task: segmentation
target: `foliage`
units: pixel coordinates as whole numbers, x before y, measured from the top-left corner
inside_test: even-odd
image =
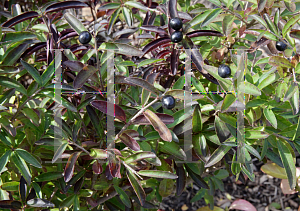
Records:
[[[48,207],[54,210],[67,207],[73,210],[156,210],[163,197],[173,194],[180,195],[186,186],[193,182],[201,188],[192,201],[204,198],[210,209],[214,208],[213,194],[216,189],[224,190],[223,179],[231,175],[244,182],[246,178],[255,179],[252,162],[255,158],[264,161],[263,171],[288,182],[290,192],[299,190],[296,174],[295,152],[300,150],[299,85],[300,63],[295,40],[300,39],[299,30],[295,29],[300,19],[298,2],[269,0],[253,1],[210,0],[216,7],[212,9],[188,0],[150,1],[115,1],[103,3],[96,9],[97,1],[76,1],[48,2],[38,9],[24,10],[17,4],[6,6],[11,12],[3,11],[1,32],[0,61],[0,209],[17,210],[37,210]],[[174,30],[168,26],[169,19],[179,16],[183,21],[183,40],[177,44],[171,43],[170,36]],[[81,21],[73,11],[84,7],[90,7],[94,18],[93,22]],[[162,107],[161,100],[164,95],[172,95],[176,100],[175,108],[169,110]],[[220,64],[227,64],[232,70],[230,78],[221,78],[217,72]],[[77,36],[83,31],[89,31],[93,38],[89,44],[81,45]],[[283,52],[277,51],[275,41],[285,42],[289,47]],[[250,206],[245,200],[238,200],[231,207]],[[261,48],[267,46],[270,55],[263,55]],[[113,129],[109,124],[110,120],[114,122]],[[107,83],[113,79],[115,83]]]

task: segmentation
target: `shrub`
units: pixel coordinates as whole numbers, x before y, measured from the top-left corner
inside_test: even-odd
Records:
[[[5,6],[11,13],[3,12],[8,19],[1,26],[0,83],[0,169],[1,175],[0,208],[15,210],[25,208],[29,210],[68,208],[75,210],[135,210],[156,210],[163,197],[173,194],[180,195],[187,185],[193,182],[201,188],[192,201],[204,199],[212,210],[214,206],[213,194],[216,189],[224,190],[222,179],[232,175],[244,183],[246,177],[254,181],[253,160],[258,159],[267,163],[261,168],[264,172],[278,178],[286,179],[291,190],[298,191],[295,160],[295,150],[300,150],[299,99],[299,88],[297,80],[300,68],[295,39],[299,39],[299,30],[293,29],[300,19],[299,4],[288,1],[210,1],[217,6],[213,10],[193,1],[171,1],[166,2],[120,1],[106,2],[96,9],[97,1],[76,1],[50,2],[35,11],[24,11],[31,7],[15,5]],[[80,20],[68,9],[78,9],[89,6],[95,20],[91,22]],[[176,28],[177,33],[183,33],[183,40],[179,37],[174,44],[170,38],[174,31],[168,24],[169,20],[178,17],[183,21],[183,29]],[[86,30],[92,35],[91,41],[85,40],[79,43],[77,35]],[[227,65],[231,70],[231,75],[218,75],[219,65]],[[175,99],[175,105],[162,106],[161,100],[165,95],[170,100]],[[276,49],[276,41],[287,48]],[[262,49],[267,47],[270,52],[263,55]],[[248,202],[238,201],[246,206]]]

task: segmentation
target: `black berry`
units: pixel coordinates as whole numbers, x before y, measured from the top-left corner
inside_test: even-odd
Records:
[[[220,77],[225,78],[229,77],[231,74],[231,70],[229,66],[223,64],[221,65],[220,65],[218,69],[218,73]]]
[[[176,17],[177,18],[173,18],[169,21],[171,22],[169,23],[171,28],[177,31],[179,31],[182,27],[182,20],[181,19]]]
[[[181,31],[177,31],[173,32],[171,36],[171,40],[173,43],[177,43],[181,41],[183,39],[183,35]]]
[[[82,44],[87,44],[91,41],[92,37],[90,33],[88,31],[84,31],[80,33],[79,36],[79,42]]]
[[[171,109],[175,107],[175,100],[173,96],[169,95],[165,95],[162,99],[162,106],[166,109]]]
[[[276,44],[276,49],[279,51],[283,51],[287,48],[287,44],[285,44],[285,43],[281,41],[277,41]]]

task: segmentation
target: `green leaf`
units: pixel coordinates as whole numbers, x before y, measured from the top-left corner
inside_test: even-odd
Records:
[[[260,155],[257,151],[258,150],[255,150],[252,146],[245,144],[246,149],[253,155],[255,156],[260,160],[261,160],[261,156]]]
[[[51,80],[53,75],[54,75],[56,69],[60,67],[59,66],[62,64],[60,62],[56,62],[55,63],[56,59],[54,59],[43,73],[41,77],[43,82],[43,86],[44,86],[49,82],[47,81]]]
[[[11,156],[12,151],[10,150],[6,151],[0,158],[0,173],[3,171],[9,160]]]
[[[14,88],[21,93],[25,95],[27,95],[27,92],[23,85],[17,81],[11,78],[6,77],[4,76],[0,76],[0,85],[6,87],[10,88]]]
[[[164,59],[146,59],[142,61],[138,64],[137,68],[142,67],[147,65],[156,63],[160,61],[164,61]]]
[[[110,52],[113,51],[116,53],[128,56],[139,56],[139,57],[143,55],[144,53],[142,51],[135,47],[130,45],[119,43],[114,43],[104,42],[99,46],[99,50],[110,50]],[[94,52],[93,53],[94,55]]]
[[[287,21],[287,22],[284,26],[282,30],[282,33],[283,39],[286,35],[294,25],[298,22],[300,18],[300,14],[297,15],[293,16]]]
[[[109,4],[105,4],[99,7],[98,10],[99,11],[104,11],[110,9],[116,9],[120,7],[121,6],[120,3],[107,3]]]
[[[276,178],[285,179],[287,179],[287,175],[284,168],[281,167],[274,163],[266,163],[268,164],[264,164],[261,168],[261,172],[262,171],[266,174],[267,174]]]
[[[17,153],[16,152],[12,152],[11,156],[11,160],[14,164],[19,170],[22,175],[28,184],[29,186],[31,182],[31,174],[29,169],[27,165],[23,159],[19,157]]]
[[[266,108],[265,107],[263,111],[265,118],[266,116],[266,118],[275,129],[277,129],[277,120],[274,113],[271,109]]]
[[[36,177],[35,180],[37,182],[42,182],[47,181],[56,180],[62,177],[63,177],[63,173],[61,172],[46,172],[48,173],[43,173]]]
[[[171,179],[177,179],[178,177],[178,176],[170,172],[165,171],[153,170],[141,170],[137,173],[140,174],[142,176],[158,178]]]
[[[262,89],[278,80],[280,77],[278,73],[274,73],[270,75],[260,82],[257,88],[261,90]]]
[[[197,106],[195,107],[192,119],[192,123],[193,129],[192,129],[194,133],[197,133],[201,131],[202,129],[202,124],[201,113],[200,106],[199,105],[195,105]]]
[[[231,33],[233,26],[234,16],[230,15],[228,15],[223,19],[222,26],[223,32],[225,36],[227,36]]]
[[[191,170],[189,166],[185,164],[185,167],[189,175],[199,187],[201,187],[205,189],[209,189],[209,186],[208,185],[200,175],[196,174]]]
[[[220,161],[231,148],[231,146],[223,145],[222,145],[218,147],[213,153],[207,162],[206,161],[205,168],[212,166]]]
[[[259,16],[255,14],[254,15],[250,15],[249,18],[252,18],[258,22],[262,25],[267,29],[268,29],[268,27],[265,21]]]
[[[287,101],[288,100],[293,96],[297,89],[298,88],[298,84],[294,82],[292,82],[287,91],[283,99],[283,101]]]
[[[12,147],[12,144],[10,139],[8,139],[0,133],[0,138],[1,142],[5,144],[10,147]]]
[[[269,64],[275,66],[288,68],[292,68],[293,67],[290,61],[283,57],[279,56],[273,56],[269,58]]]
[[[39,73],[33,66],[22,60],[21,59],[21,63],[23,66],[34,79],[40,86],[42,85],[42,81],[41,77]]]
[[[5,57],[2,61],[2,65],[11,66],[9,65],[14,65],[15,63],[20,57],[24,52],[24,51],[28,49],[28,45],[27,43],[19,44],[21,43],[16,43],[12,45],[14,47]]]
[[[160,149],[165,152],[178,158],[182,160],[186,160],[186,156],[185,152],[181,149],[177,143],[173,142],[168,142],[160,141],[159,144]]]
[[[244,88],[244,93],[247,94],[253,95],[256,96],[260,96],[261,94],[261,92],[259,88],[252,84],[246,81],[242,83],[244,83],[245,90]]]
[[[83,68],[77,75],[74,81],[73,82],[73,87],[76,89],[81,88],[92,75],[97,72],[97,69],[94,67],[90,65],[87,65],[89,66]]]
[[[279,152],[281,158],[286,172],[290,187],[293,190],[295,188],[296,184],[296,168],[292,154],[288,147],[286,146],[288,143],[284,141],[278,140],[277,143],[278,148]]]
[[[42,198],[42,192],[41,188],[38,183],[34,182],[32,184],[33,189],[34,188],[36,195],[38,198]]]
[[[202,13],[201,13],[193,18],[192,20],[188,22],[188,26],[189,28],[194,26],[204,21],[211,12],[213,10],[209,9],[206,9],[206,11]]]
[[[270,31],[277,35],[278,35],[278,33],[277,29],[274,24],[271,20],[268,14],[266,13],[264,13],[263,17],[267,24],[269,29],[270,29]]]
[[[141,205],[143,206],[145,204],[146,196],[145,192],[136,176],[135,176],[133,172],[130,171],[132,170],[127,169],[127,172],[126,172],[128,180],[130,181],[130,183],[134,190],[139,200]]]
[[[106,151],[102,149],[93,148],[89,151],[91,151],[90,154],[90,156],[96,159],[106,159],[107,157],[107,153]]]
[[[121,7],[118,8],[118,9],[114,11],[114,12],[111,16],[109,23],[108,30],[107,34],[110,35],[112,31],[114,25],[118,17],[121,10]]]
[[[131,201],[127,194],[126,193],[123,189],[119,187],[114,185],[114,187],[117,193],[118,193],[121,200],[126,207],[131,208]]]
[[[127,7],[123,7],[123,9],[122,13],[124,16],[126,22],[129,27],[132,27],[133,22],[133,18],[131,10],[130,11]]]
[[[19,186],[20,182],[14,181],[10,182],[6,182],[1,185],[1,189],[3,190],[10,191],[17,191],[19,190]]]
[[[250,131],[245,131],[245,138],[250,139],[263,139],[268,137],[270,135],[263,131],[252,130],[248,130]]]
[[[127,165],[128,164],[134,162],[135,162],[146,159],[147,158],[156,158],[156,155],[152,152],[145,151],[143,152],[139,152],[131,155],[127,157],[124,161]]]
[[[71,27],[79,34],[83,31],[87,31],[87,30],[83,24],[73,15],[70,13],[66,13],[65,12],[64,17]]]
[[[1,42],[5,43],[3,44],[8,44],[15,43],[21,41],[33,39],[37,38],[36,37],[36,35],[31,32],[21,31],[23,32],[13,32],[5,33],[5,35],[2,39]]]
[[[225,111],[226,110],[237,100],[234,94],[226,94],[226,95],[223,102],[221,107],[221,111]]]
[[[223,9],[220,8],[212,10],[210,14],[204,19],[201,25],[201,27],[204,27],[210,24],[222,11],[222,10]]]
[[[128,1],[124,3],[126,4],[125,5],[140,9],[146,11],[150,10],[151,11],[154,9],[151,9],[145,6],[139,2],[133,1]]]
[[[61,203],[59,207],[62,208],[67,207],[69,208],[74,202],[76,196],[78,195],[75,194],[73,194],[63,200]]]
[[[67,147],[68,145],[68,143],[62,143],[56,151],[52,159],[52,163],[54,163],[58,160],[57,159],[61,158],[61,156]]]
[[[27,162],[32,165],[38,168],[42,168],[42,167],[39,161],[33,156],[28,152],[26,150],[18,148],[18,149],[15,150],[16,153]]]

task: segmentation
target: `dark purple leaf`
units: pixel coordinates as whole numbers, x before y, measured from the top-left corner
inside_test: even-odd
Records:
[[[115,83],[118,84],[127,84],[133,86],[137,86],[135,84],[128,82],[130,81],[124,80],[127,78],[125,76],[117,75],[115,77]]]
[[[26,12],[12,18],[2,24],[2,27],[11,27],[19,23],[32,18],[38,17],[39,15],[38,13],[33,11],[28,11],[30,12]]]
[[[176,167],[176,174],[178,177],[176,180],[176,195],[179,196],[181,195],[185,187],[186,183],[186,173],[182,165],[180,166],[178,166],[179,164]]]
[[[99,163],[96,159],[96,162],[94,162],[92,168],[95,174],[101,174],[103,172],[103,168],[101,163]]]
[[[154,36],[150,34],[147,33],[137,36],[137,39],[154,39]]]
[[[84,182],[84,176],[82,176],[74,185],[74,193],[77,194],[79,190],[80,190]]]
[[[267,45],[272,41],[268,39],[267,39],[263,37],[261,39],[251,44],[250,50],[251,48],[252,50],[248,52],[252,53],[253,52],[262,46]]]
[[[156,56],[157,59],[160,59],[167,55],[171,53],[171,51],[169,50],[162,50],[164,51],[160,51]]]
[[[148,25],[144,25],[140,27],[140,29],[153,32],[161,34],[169,35],[168,34],[164,29],[160,28],[162,27]]]
[[[10,200],[3,200],[1,201],[0,202],[0,208],[5,209],[21,209],[22,207],[22,203],[18,201]]]
[[[39,42],[41,43],[37,43],[30,47],[22,54],[21,58],[25,58],[36,52],[41,49],[46,47],[46,42]]]
[[[171,19],[177,17],[178,17],[177,4],[177,0],[169,0],[168,7],[169,11],[169,15]]]
[[[161,4],[156,8],[164,14],[167,15],[167,9],[166,4]]]
[[[81,152],[76,152],[74,153],[69,157],[68,162],[65,168],[64,174],[64,178],[65,182],[69,182],[71,179],[73,175],[76,162]]]
[[[82,87],[86,81],[98,70],[95,67],[91,66],[87,66],[83,68],[77,75],[73,83],[74,88],[77,89]]]
[[[59,42],[65,39],[70,38],[77,36],[78,36],[78,33],[76,32],[72,32],[65,34],[65,35],[60,37]]]
[[[159,73],[153,73],[149,74],[146,78],[146,79],[150,84],[154,84],[154,83],[159,75],[161,74]],[[151,70],[152,72],[152,69]]]
[[[146,89],[156,95],[159,95],[159,91],[154,87],[155,86],[146,81],[142,79],[135,77],[128,77],[124,79],[126,80],[124,81],[127,81],[141,87]]]
[[[126,130],[122,133],[125,133],[130,136],[134,138],[134,137],[138,137],[139,135],[138,131],[130,129]]]
[[[215,36],[220,37],[224,36],[223,34],[217,31],[209,30],[195,30],[197,31],[193,31],[186,34],[187,36],[191,38],[195,37],[204,36]]]
[[[153,25],[156,17],[156,12],[153,12],[150,17],[148,21],[147,25]]]
[[[27,191],[27,183],[23,176],[21,176],[19,187],[19,191],[20,197],[23,203],[26,199]]]
[[[154,80],[153,82],[148,81],[147,79],[148,77],[154,69],[155,68],[151,65],[152,66],[145,67],[143,70],[143,79],[147,81],[151,84],[154,84]]]
[[[83,51],[88,49],[88,47],[86,46],[75,44],[76,45],[72,45],[70,48],[70,49],[72,52],[74,54],[80,51]]]
[[[72,8],[77,9],[85,7],[87,7],[89,6],[85,3],[78,1],[63,1],[65,2],[61,2],[55,3],[49,6],[45,9],[45,13],[53,12],[63,10],[70,9]]]
[[[114,105],[115,112],[114,116],[120,120],[126,122],[126,116],[124,110],[119,106],[115,104],[109,103],[106,101],[96,100],[92,102],[91,101],[92,106],[104,113],[107,114],[108,114],[107,109],[107,104],[109,104],[109,106],[113,106]]]
[[[113,154],[111,157],[110,155],[109,162],[109,166],[108,164],[110,173],[111,174],[113,178],[114,177],[122,178],[121,175],[120,171],[121,167],[121,162],[119,157],[115,157]]]
[[[188,20],[192,20],[193,18],[187,13],[178,11],[178,17],[182,19]]]
[[[170,115],[166,114],[156,113],[156,114],[161,120],[164,124],[172,124],[174,121],[174,117]],[[151,124],[146,117],[142,114],[143,115],[139,115],[132,123],[132,124],[147,125],[151,125]]]
[[[157,39],[149,43],[144,47],[142,51],[143,51],[144,55],[150,51],[164,44],[172,42],[170,41],[172,40],[168,37],[163,37],[158,39]]]
[[[70,70],[78,72],[82,70],[85,65],[82,63],[78,61],[65,61],[64,60],[63,65],[67,66]]]
[[[175,48],[173,48],[171,55],[171,65],[170,63],[171,67],[171,70],[173,75],[176,75],[178,70],[178,58],[179,60],[178,50]]]
[[[139,151],[140,149],[140,147],[136,140],[134,139],[126,133],[124,133],[126,132],[122,133],[119,137],[122,142],[131,149],[135,151]]]
[[[148,21],[151,13],[152,12],[148,11],[147,10],[146,15],[145,17],[142,25],[148,25]]]

